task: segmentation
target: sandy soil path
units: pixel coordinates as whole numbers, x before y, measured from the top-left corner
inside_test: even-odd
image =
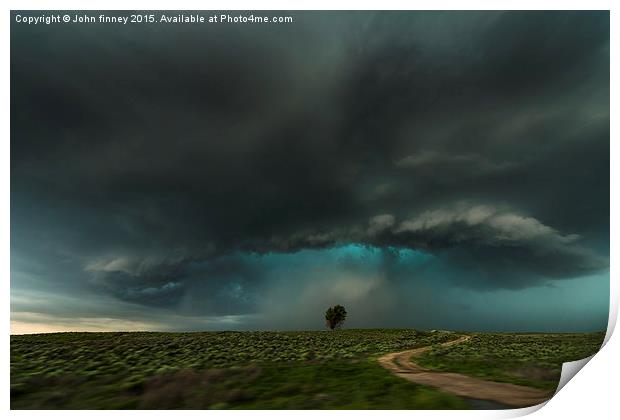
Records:
[[[378,359],[380,364],[395,375],[419,384],[434,387],[461,397],[493,401],[513,407],[526,407],[541,403],[551,398],[554,392],[513,384],[489,381],[457,373],[435,371],[421,367],[411,361],[411,357],[430,350],[430,346],[411,350],[386,354]],[[471,339],[471,336],[465,335],[458,339],[441,344],[442,347],[452,346]]]

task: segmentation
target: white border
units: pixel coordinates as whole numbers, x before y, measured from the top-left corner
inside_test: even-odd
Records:
[[[460,0],[427,1],[421,0],[384,0],[380,1],[364,0],[317,0],[313,1],[307,0],[288,1],[284,0],[227,0],[206,1],[190,0],[179,0],[172,3],[161,0],[111,0],[107,1],[95,0],[87,2],[76,0],[62,0],[58,1],[40,0],[8,0],[2,3],[8,5],[8,9],[23,10],[137,10],[612,10],[615,2],[611,0],[565,0],[561,1],[545,0],[472,0],[468,1]]]
[[[470,1],[444,1],[440,2],[391,0],[376,1],[352,0],[346,1],[306,0],[293,2],[280,0],[251,1],[247,0],[212,1],[178,0],[173,3],[162,1],[128,0],[88,1],[67,0],[61,1],[29,0],[18,1],[11,0],[3,2],[6,11],[1,23],[2,39],[3,75],[2,94],[4,99],[2,116],[3,150],[1,156],[4,174],[0,182],[3,196],[7,198],[0,206],[2,214],[2,251],[1,256],[4,269],[4,288],[3,301],[6,313],[10,311],[10,287],[9,278],[10,256],[10,207],[9,202],[10,192],[9,113],[10,109],[9,82],[9,50],[10,46],[9,29],[9,10],[52,10],[56,9],[75,10],[266,10],[483,10],[611,10],[611,74],[618,74],[618,54],[614,49],[618,45],[618,20],[614,1],[606,0],[579,1],[575,0],[553,1],[531,0],[509,1],[474,0]],[[605,346],[579,374],[579,379],[571,382],[548,403],[545,408],[533,414],[533,418],[609,418],[612,413],[617,412],[617,388],[616,381],[619,371],[616,354],[620,354],[618,339],[611,336],[618,314],[618,283],[615,266],[618,256],[616,243],[620,233],[617,224],[612,217],[610,230],[611,246],[611,297],[608,333]],[[274,419],[287,419],[293,416],[302,419],[309,419],[318,416],[351,419],[386,415],[395,419],[426,418],[504,418],[527,414],[531,409],[506,411],[474,412],[420,411],[322,411],[318,413],[311,411],[261,411],[249,413],[241,411],[224,412],[178,411],[173,414],[199,419],[206,415],[217,418],[235,418],[245,416]],[[100,411],[52,411],[40,412],[12,411],[9,415],[19,418],[34,418],[42,415],[60,419],[90,417],[97,419],[107,418],[111,413]],[[9,407],[9,347],[10,315],[5,319],[6,331],[2,338],[3,363],[2,370],[5,375],[5,388],[0,397],[6,411]],[[160,411],[139,412],[117,411],[113,415],[122,418],[136,417],[167,418],[171,413]],[[611,140],[611,186],[619,179],[617,166],[618,148]],[[617,121],[617,84],[612,76],[611,83],[611,121]],[[616,191],[611,191],[611,214],[619,214],[618,201]],[[610,138],[615,139],[616,129],[612,123]]]

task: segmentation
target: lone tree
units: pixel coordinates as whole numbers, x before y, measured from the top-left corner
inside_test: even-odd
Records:
[[[347,314],[345,308],[341,305],[336,305],[336,306],[328,308],[325,314],[325,319],[326,325],[332,330],[341,326],[344,322],[346,318]]]

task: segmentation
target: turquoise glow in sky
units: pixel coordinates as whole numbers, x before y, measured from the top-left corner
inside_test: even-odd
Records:
[[[210,329],[322,329],[324,309],[337,303],[347,306],[349,327],[403,327],[485,330],[583,331],[606,328],[609,294],[609,91],[609,11],[375,11],[341,12],[292,12],[293,25],[43,25],[11,24],[11,320],[19,331],[95,329],[201,330]]]

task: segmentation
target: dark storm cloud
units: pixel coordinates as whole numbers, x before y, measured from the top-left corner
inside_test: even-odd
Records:
[[[27,26],[11,24],[11,199],[12,257],[28,274],[20,285],[70,291],[85,288],[130,302],[207,314],[255,312],[270,276],[234,256],[243,253],[297,252],[304,249],[323,249],[351,243],[422,250],[437,256],[452,270],[479,274],[461,276],[461,286],[480,289],[521,288],[597,272],[608,265],[609,215],[609,14],[604,12],[499,12],[325,13],[294,13],[294,25]],[[43,259],[53,284],[36,286],[30,261]]]

